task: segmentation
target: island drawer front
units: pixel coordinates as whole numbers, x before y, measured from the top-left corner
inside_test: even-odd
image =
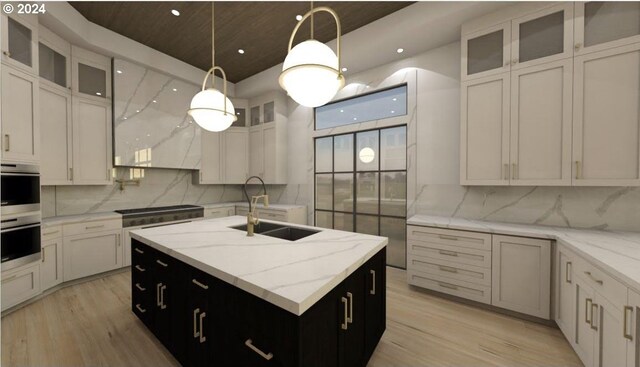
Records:
[[[428,243],[414,240],[408,240],[408,254],[442,260],[485,268],[491,268],[491,263],[492,253],[488,251],[459,247]]]
[[[491,269],[453,262],[443,260],[429,257],[425,257],[412,254],[409,254],[407,258],[407,268],[411,270],[442,276],[448,278],[464,281],[471,283],[487,286],[491,286]]]
[[[436,275],[408,270],[408,282],[413,285],[436,291],[487,304],[491,304],[491,287],[465,282]]]
[[[288,217],[285,212],[275,210],[263,209],[258,208],[258,217],[263,219],[281,221],[287,221]],[[236,215],[246,216],[249,212],[248,208],[242,207],[236,207]]]
[[[620,282],[577,255],[574,259],[575,264],[573,265],[574,273],[594,288],[598,293],[606,298],[615,305],[621,308],[627,304],[627,287]]]
[[[415,226],[409,225],[407,228],[407,236],[408,240],[414,240],[424,242],[431,244],[451,246],[468,248],[480,250],[491,251],[492,245],[491,238],[491,234],[474,232],[435,228],[431,227]]]
[[[235,215],[235,207],[219,207],[215,208],[205,208],[204,213],[204,218],[208,219],[211,218],[219,218],[231,216]]]
[[[114,230],[122,228],[122,219],[108,219],[110,220],[90,221],[63,225],[63,230],[64,236],[68,236],[91,233]]]
[[[62,226],[60,225],[55,225],[57,226],[43,227],[42,229],[42,233],[41,237],[42,239],[42,243],[47,242],[45,241],[51,240],[62,237]]]

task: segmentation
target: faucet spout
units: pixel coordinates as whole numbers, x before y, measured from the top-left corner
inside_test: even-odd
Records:
[[[265,184],[261,178],[257,176],[250,176],[246,181],[243,187],[244,194],[248,202],[249,206],[249,211],[247,215],[247,236],[254,236],[254,226],[259,224],[259,220],[258,213],[256,206],[259,200],[262,199],[265,207],[269,207],[269,202]],[[247,191],[247,186],[250,180],[254,179],[254,178],[259,180],[262,184],[263,194],[249,198]]]

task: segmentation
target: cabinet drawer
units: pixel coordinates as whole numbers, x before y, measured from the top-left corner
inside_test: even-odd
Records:
[[[425,257],[453,262],[459,264],[471,265],[484,268],[491,268],[491,252],[489,251],[479,250],[438,244],[434,244],[413,240],[408,240],[408,254],[419,255],[417,256]]]
[[[407,226],[407,238],[410,240],[415,240],[434,244],[461,247],[489,251],[491,250],[491,234],[463,231],[417,226]]]
[[[441,276],[448,278],[464,281],[471,283],[487,286],[491,286],[491,269],[462,264],[433,258],[425,257],[409,254],[407,259],[408,263],[407,265],[408,269]]]
[[[606,273],[580,257],[576,256],[575,261],[573,275],[579,276],[597,292],[606,298],[617,306],[621,307],[625,305],[627,301],[627,287],[623,284]]]
[[[235,215],[235,208],[233,207],[220,207],[216,208],[205,208],[204,213],[204,218],[220,218]]]
[[[278,221],[287,221],[287,217],[286,213],[278,211],[263,210],[259,210],[259,217],[266,219]]]
[[[57,225],[55,226],[47,227],[43,227],[42,230],[42,234],[41,236],[42,242],[46,242],[46,241],[62,237],[62,227],[61,225]]]
[[[491,304],[491,287],[466,282],[443,277],[436,275],[408,270],[408,282],[413,285],[464,298],[488,304]]]
[[[40,282],[39,263],[14,271],[6,272],[2,274],[1,291],[2,310],[7,309],[24,301],[31,298],[40,293]]]
[[[118,229],[122,228],[122,219],[110,219],[112,220],[94,221],[90,221],[79,223],[69,224],[63,225],[64,236],[69,236],[81,234],[92,233],[111,230]]]

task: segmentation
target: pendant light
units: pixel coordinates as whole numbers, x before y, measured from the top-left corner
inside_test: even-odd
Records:
[[[206,130],[214,132],[219,132],[225,130],[230,127],[237,118],[233,104],[227,97],[227,81],[225,71],[220,67],[215,65],[215,47],[214,6],[212,1],[212,67],[206,74],[202,86],[202,90],[195,95],[192,99],[188,113],[200,127]],[[223,78],[223,93],[215,88],[215,76],[214,74],[216,70],[220,71]],[[211,74],[211,87],[206,89],[207,80]]]
[[[312,9],[303,16],[297,23],[289,40],[288,53],[283,65],[283,70],[279,78],[280,85],[298,104],[309,107],[317,107],[328,103],[344,85],[345,81],[340,65],[340,54],[341,28],[339,19],[335,11],[328,7],[321,7],[313,8],[312,2]],[[336,55],[329,47],[313,38],[313,14],[319,12],[327,12],[335,18],[337,32]],[[292,48],[295,35],[302,24],[311,15],[311,38],[299,44]]]

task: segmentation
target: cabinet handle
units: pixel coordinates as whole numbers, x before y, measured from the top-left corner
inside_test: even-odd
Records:
[[[165,286],[164,284],[160,289],[160,305],[161,309],[166,309],[167,307],[167,306],[164,302],[164,292],[167,288],[166,284]]]
[[[508,67],[510,63],[509,60],[505,60],[504,65],[504,67]]]
[[[574,47],[575,51],[578,51],[582,46],[582,44],[580,43],[576,43]]]
[[[245,345],[262,357],[266,360],[270,360],[272,359],[274,355],[270,352],[271,353],[266,354],[262,351],[256,347],[252,344],[252,339],[248,339],[245,341]]]
[[[102,225],[88,226],[85,227],[86,230],[93,229],[101,228],[105,226],[103,223]]]
[[[3,54],[7,56],[7,57],[11,57],[11,53],[8,51],[3,51]]]
[[[143,272],[147,271],[146,270],[146,269],[141,267],[138,265],[135,266],[135,267],[138,271]]]
[[[121,234],[117,234],[117,247],[120,247],[121,245]]]
[[[512,170],[511,175],[513,180],[516,180],[517,178],[517,163],[512,163]]]
[[[349,323],[353,323],[353,295],[351,292],[347,292],[347,297],[349,301],[349,317],[347,318],[347,322]]]
[[[579,179],[581,178],[580,171],[580,161],[575,161],[575,179]]]
[[[144,251],[139,249],[140,248],[134,248],[135,251],[141,254],[144,254]]]
[[[44,232],[43,235],[46,236],[55,234],[59,232],[59,230],[55,230],[57,231],[48,232]]]
[[[457,286],[446,283],[442,283],[438,282],[438,285],[441,287],[450,289],[454,290],[458,290],[458,288]]]
[[[73,179],[73,169],[71,166],[69,169],[69,180],[72,181]]]
[[[156,304],[159,308],[161,305],[161,299],[160,301],[161,294],[160,296],[161,291],[162,283],[158,283],[157,285],[156,300]]]
[[[439,254],[449,256],[457,257],[458,255],[458,253],[453,251],[442,250],[438,250]]]
[[[136,304],[136,308],[142,313],[145,313],[146,311],[146,309],[141,308],[140,304]]]
[[[439,235],[440,240],[441,239],[448,240],[457,241],[458,239],[457,237],[444,235]]]
[[[204,343],[206,340],[206,338],[204,334],[203,321],[204,317],[206,317],[206,312],[202,312],[199,316],[199,322],[200,332],[199,341],[200,343]]]
[[[41,253],[42,263],[46,262],[45,261],[45,253],[44,248],[41,249]]]
[[[565,265],[565,279],[566,283],[572,283],[572,281],[569,276],[571,271],[572,266],[572,262],[568,261]]]
[[[503,166],[503,174],[504,180],[508,180],[509,178],[509,167],[508,163],[504,163]]]
[[[591,320],[590,325],[593,330],[597,331],[598,329],[597,325],[598,324],[594,325],[594,322],[597,322],[596,319],[598,312],[598,304],[594,303],[592,303],[591,308]],[[594,311],[594,307],[595,309],[595,314]]]
[[[168,267],[168,264],[165,263],[160,260],[156,260],[156,264],[157,263],[162,266],[164,267]]]
[[[202,283],[201,283],[195,279],[192,279],[192,283],[206,290],[209,288],[208,285],[206,285]]]
[[[595,278],[589,271],[585,271],[584,273],[593,281],[600,285],[603,285],[603,281]]]
[[[370,274],[372,275],[372,289],[370,290],[370,294],[373,295],[377,294],[376,293],[376,279],[375,274],[376,274],[375,270],[370,270]]]
[[[197,315],[200,311],[200,309],[199,308],[195,308],[193,314],[193,326],[194,338],[198,338],[200,334],[198,330],[197,329],[197,319],[198,321]]]
[[[141,287],[139,283],[136,283],[135,285],[137,289],[139,289],[140,291],[144,291],[147,289],[142,287],[142,285]]]
[[[453,273],[458,273],[458,270],[456,268],[445,266],[439,266],[439,269],[442,271]]]
[[[344,321],[341,325],[342,330],[347,330],[348,328],[348,321],[347,323],[348,317],[348,302],[347,298],[343,297],[341,297],[341,302],[343,303],[344,307]]]
[[[586,298],[585,301],[585,323],[590,324],[591,324],[591,320],[589,317],[589,311],[593,312],[592,311],[592,299],[588,298]],[[592,313],[591,316],[593,316]]]
[[[623,320],[624,318],[623,327],[623,337],[633,342],[633,338],[632,331],[628,333],[627,332],[627,326],[629,322],[628,314],[627,310],[633,313],[633,307],[629,306],[624,306],[623,313]],[[631,329],[633,330],[633,325],[631,325]]]
[[[514,65],[518,63],[518,59],[516,58],[515,57],[512,61],[512,65]]]
[[[6,134],[4,135],[5,139],[5,150],[6,152],[10,151],[10,135],[8,134]]]

